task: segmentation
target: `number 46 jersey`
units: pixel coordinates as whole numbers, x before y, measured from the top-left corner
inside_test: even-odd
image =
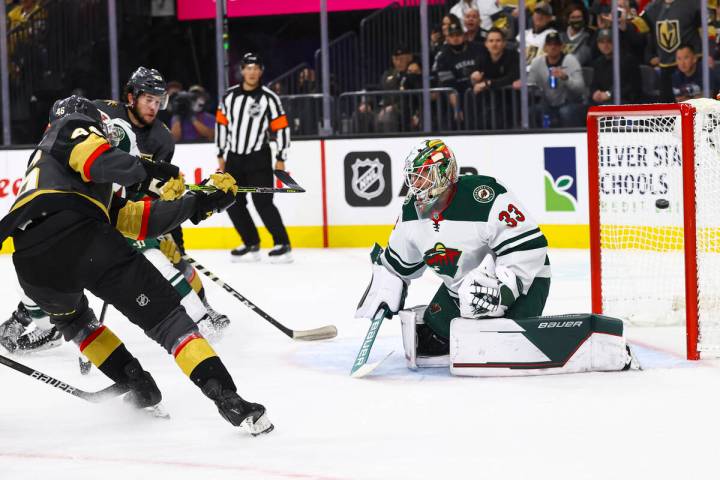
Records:
[[[547,255],[547,240],[537,225],[514,195],[495,178],[475,175],[460,176],[453,196],[444,210],[431,212],[426,219],[419,217],[413,196],[408,196],[381,260],[384,266],[404,279],[409,280],[420,277],[427,266],[440,276],[451,293],[456,295],[464,276],[480,265],[486,254],[494,256],[496,265],[504,265],[512,270],[521,284],[520,292],[525,295],[536,277],[550,278],[550,267]]]

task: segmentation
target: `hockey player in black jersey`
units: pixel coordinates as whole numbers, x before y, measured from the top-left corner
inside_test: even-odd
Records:
[[[222,416],[235,426],[244,426],[253,434],[269,432],[273,428],[262,405],[247,402],[238,395],[232,378],[220,359],[181,306],[178,294],[152,264],[128,244],[125,237],[157,236],[169,231],[188,218],[196,223],[232,204],[236,188],[233,178],[226,174],[214,174],[211,181],[219,190],[209,194],[193,192],[173,201],[135,202],[113,195],[112,183],[128,186],[144,181],[148,177],[167,181],[179,175],[178,168],[166,162],[154,162],[132,156],[110,145],[99,110],[87,99],[74,96],[57,102],[51,112],[49,129],[32,155],[17,198],[10,211],[0,222],[0,243],[9,236],[14,237],[15,250],[13,261],[21,288],[51,317],[51,321],[67,341],[74,341],[95,366],[114,381],[129,386],[128,400],[140,409],[155,405],[161,401],[161,394],[154,381],[111,330],[98,322],[83,292],[87,290],[111,304],[174,357],[179,367],[216,405]]]
[[[159,110],[165,107],[167,103],[166,84],[158,70],[139,67],[131,76],[125,87],[124,94],[125,103],[108,100],[99,100],[93,101],[97,108],[112,119],[120,119],[125,121],[133,131],[141,158],[157,162],[171,162],[174,152],[174,141],[167,127],[156,119]],[[0,325],[0,344],[8,350],[20,353],[29,353],[59,346],[62,342],[59,332],[49,324],[49,319],[33,300],[25,295],[10,319]],[[209,321],[202,322],[218,332],[230,325],[228,317],[214,310],[208,303],[200,277],[191,266],[180,257],[184,252],[181,229],[178,225],[162,242],[162,250],[200,298]],[[127,196],[132,200],[139,200],[147,196],[158,199],[157,181],[150,178],[126,188]],[[158,240],[148,239],[145,245],[152,248],[161,244]],[[36,328],[28,328],[34,321]]]

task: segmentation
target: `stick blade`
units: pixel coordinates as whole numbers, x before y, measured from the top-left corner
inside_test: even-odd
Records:
[[[100,403],[119,396],[129,391],[127,386],[119,384],[114,384],[106,388],[96,392],[86,392],[77,390],[73,392],[73,394],[83,399],[92,403]]]
[[[394,353],[394,351],[391,351],[377,362],[364,364],[356,370],[350,373],[352,378],[362,378],[370,374]]]
[[[294,330],[293,333],[292,338],[296,340],[309,341],[328,339],[335,338],[337,335],[337,328],[333,325],[328,325],[326,326],[309,330]]]

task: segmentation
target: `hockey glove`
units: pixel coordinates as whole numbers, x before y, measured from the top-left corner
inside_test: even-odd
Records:
[[[480,266],[468,273],[462,281],[459,291],[460,315],[465,318],[503,317],[508,309],[519,296],[519,286],[515,274],[505,266],[495,266],[491,256],[486,256]]]
[[[140,162],[147,174],[148,179],[155,179],[164,183],[170,180],[170,179],[179,177],[180,173],[179,168],[171,163],[161,161],[157,162],[139,157]]]
[[[373,259],[372,272],[373,272],[371,281],[359,303],[355,314],[355,318],[372,318],[383,303],[388,306],[389,312],[385,317],[389,318],[403,308],[405,298],[407,294],[407,285],[405,281],[392,273],[379,262],[379,253],[382,253],[382,249],[377,245],[370,257]],[[376,248],[380,252],[376,255]]]
[[[161,200],[168,201],[176,200],[182,196],[185,192],[185,187],[184,178],[182,174],[177,178],[172,178],[165,183],[162,187],[160,191],[160,196]]]
[[[196,196],[196,205],[194,215],[189,218],[195,225],[208,218],[214,213],[222,212],[234,203],[237,190],[237,186],[233,177],[227,173],[217,173],[211,175],[210,179],[203,180],[200,185],[213,185],[218,188],[215,192],[199,191],[194,191],[189,194]]]

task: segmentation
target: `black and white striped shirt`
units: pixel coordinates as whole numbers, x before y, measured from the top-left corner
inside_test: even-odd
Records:
[[[287,118],[283,110],[279,97],[267,87],[263,86],[251,91],[245,91],[241,85],[235,85],[227,90],[218,107],[216,118],[216,144],[218,148],[218,156],[226,157],[228,152],[239,154],[248,154],[259,150],[269,142],[270,133],[275,133],[278,154],[276,158],[285,160],[287,149],[290,143],[290,131]]]

